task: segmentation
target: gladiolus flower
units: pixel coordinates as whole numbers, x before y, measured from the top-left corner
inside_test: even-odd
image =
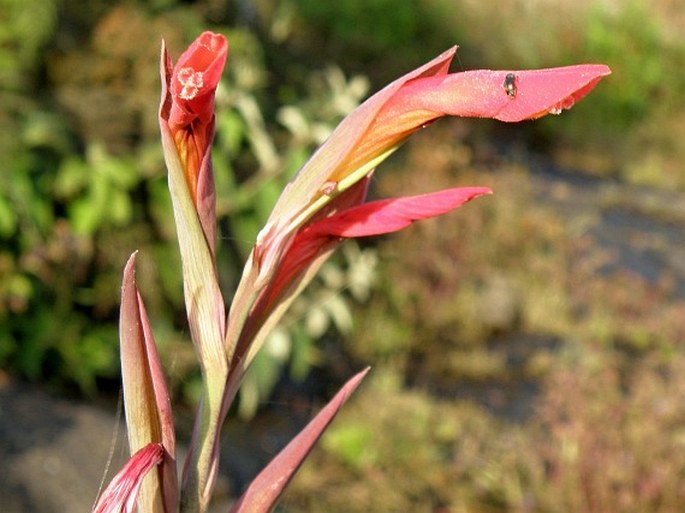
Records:
[[[234,351],[232,366],[245,366],[255,354],[264,335],[275,323],[302,287],[330,254],[331,240],[323,236],[326,229],[332,229],[334,216],[327,223],[324,218],[364,202],[367,181],[375,168],[415,131],[444,116],[488,117],[509,122],[538,118],[548,113],[556,114],[572,106],[592,89],[611,70],[605,65],[584,65],[538,70],[514,71],[479,70],[455,73],[447,73],[456,50],[455,46],[428,63],[398,79],[367,100],[343,120],[326,142],[322,145],[286,187],[257,239],[236,294],[230,314],[227,341],[228,352]],[[345,214],[347,220],[361,219],[363,210],[351,210]],[[388,203],[376,213],[392,211]]]
[[[412,133],[443,116],[487,117],[509,122],[533,119],[571,107],[591,90],[611,70],[605,65],[582,65],[538,70],[512,71],[479,70],[454,73],[447,72],[456,50],[455,46],[432,61],[400,78],[370,98],[348,116],[298,173],[281,195],[258,239],[258,253],[262,276],[269,274],[293,235],[302,224],[338,194],[362,179],[397,148]]]

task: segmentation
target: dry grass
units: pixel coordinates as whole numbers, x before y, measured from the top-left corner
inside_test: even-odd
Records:
[[[359,318],[357,330],[346,348],[358,359],[376,364],[379,376],[355,398],[296,481],[284,507],[294,511],[367,511],[676,512],[685,499],[683,445],[685,365],[681,344],[685,339],[685,300],[679,295],[676,276],[665,268],[657,277],[647,277],[625,266],[614,249],[601,242],[601,218],[615,203],[601,204],[602,192],[577,190],[565,184],[545,185],[519,162],[503,159],[481,147],[474,152],[453,142],[458,135],[469,137],[461,122],[434,127],[411,142],[395,170],[381,170],[375,189],[380,196],[429,191],[456,183],[492,185],[496,196],[478,199],[452,215],[415,226],[380,244],[385,294],[376,297]],[[664,251],[657,234],[622,241]]]

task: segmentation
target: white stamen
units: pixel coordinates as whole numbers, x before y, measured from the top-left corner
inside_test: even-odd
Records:
[[[181,69],[180,69],[177,75],[177,79],[182,88],[179,94],[180,98],[186,100],[192,100],[203,86],[203,72],[196,71],[191,67],[186,67]]]

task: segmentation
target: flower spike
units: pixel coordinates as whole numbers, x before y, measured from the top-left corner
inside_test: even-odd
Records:
[[[222,409],[228,366],[225,345],[225,306],[219,286],[215,258],[215,235],[216,231],[214,186],[211,163],[211,145],[214,133],[214,94],[226,60],[228,44],[223,35],[206,32],[197,37],[174,67],[163,43],[160,70],[162,82],[162,94],[159,113],[159,121],[182,263],[185,302],[191,336],[195,347],[203,377],[202,400],[197,414],[195,430],[184,468],[183,497],[188,510],[204,511],[208,503],[218,464],[218,446],[219,432],[224,416]]]
[[[198,356],[203,379],[202,397],[183,473],[180,508],[183,513],[206,511],[217,472],[220,430],[246,370],[270,330],[343,239],[390,233],[407,227],[416,221],[444,214],[491,190],[484,187],[455,188],[416,196],[367,201],[368,186],[377,166],[398,148],[411,134],[443,116],[489,117],[510,123],[562,112],[586,95],[610,70],[604,65],[584,65],[542,70],[506,71],[480,70],[448,73],[456,46],[395,81],[363,103],[346,118],[287,185],[253,246],[227,316],[219,285],[215,258],[216,218],[210,147],[214,136],[214,95],[227,57],[228,43],[224,37],[207,31],[195,40],[174,66],[163,45],[161,62],[162,92],[159,120],[182,262],[185,300],[191,336]],[[147,449],[146,442],[163,443],[164,454],[173,456],[173,440],[164,435],[170,424],[163,400],[167,396],[142,301],[133,281],[133,258],[126,267],[122,297],[122,334],[122,361],[124,366],[126,405],[139,424],[132,429],[131,447]],[[236,505],[235,511],[270,512],[287,482],[364,373],[356,375],[302,433],[259,475]],[[159,478],[148,492],[143,488],[141,508],[170,513],[176,503],[170,492],[177,485]]]

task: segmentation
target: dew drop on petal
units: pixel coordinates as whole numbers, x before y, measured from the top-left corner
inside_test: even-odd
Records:
[[[177,74],[177,78],[178,82],[181,86],[181,90],[179,94],[180,98],[186,100],[191,100],[196,96],[203,85],[203,73],[195,70],[191,67],[186,67],[179,70]]]
[[[573,96],[569,96],[552,106],[548,111],[550,114],[559,115],[563,110],[567,110],[572,108],[575,104],[575,100]]]
[[[338,182],[334,180],[328,180],[319,188],[320,192],[328,196],[329,196],[335,192],[337,188],[338,184]]]

